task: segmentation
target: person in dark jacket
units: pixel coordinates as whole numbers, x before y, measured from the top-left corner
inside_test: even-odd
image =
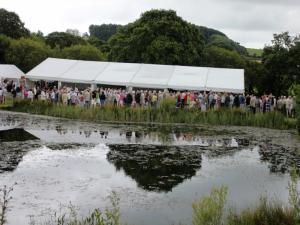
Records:
[[[126,97],[126,106],[131,106],[132,105],[133,97],[131,93],[128,93]]]
[[[139,91],[138,90],[135,96],[135,100],[138,107],[139,106],[141,105],[141,95]]]
[[[100,96],[100,103],[101,107],[103,107],[105,103],[106,97],[104,92],[102,91],[101,95]]]
[[[239,95],[235,95],[233,103],[233,106],[237,108],[240,107],[240,102]]]

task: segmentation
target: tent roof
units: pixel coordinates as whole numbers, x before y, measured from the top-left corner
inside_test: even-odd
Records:
[[[213,68],[203,67],[179,66],[146,64],[108,62],[102,62],[64,59],[48,58],[26,74],[29,79],[40,80],[52,80],[76,83],[92,83],[109,85],[128,86],[146,88],[170,88],[178,90],[208,90],[225,92],[244,93],[244,69],[238,69]]]
[[[64,72],[60,78],[61,80],[66,82],[83,83],[93,83],[94,81],[108,65],[108,63],[107,62],[103,62],[83,61],[76,61],[68,70]]]
[[[129,86],[131,81],[140,69],[142,65],[143,64],[127,63],[108,63],[108,65],[104,70],[95,80],[96,84],[97,83],[108,85],[127,86]]]
[[[168,88],[168,83],[174,71],[175,66],[163,65],[143,64],[142,64],[139,70],[135,75],[131,81],[131,86],[135,87],[152,88],[160,88],[165,89],[163,88]]]
[[[0,79],[2,78],[17,79],[21,79],[22,76],[25,76],[25,74],[18,68],[14,65],[6,64],[0,64]]]
[[[244,90],[244,75],[241,76],[241,74],[244,74],[244,71],[240,69],[227,69],[213,68],[209,68],[209,72],[207,78],[206,86],[206,90],[209,90],[219,92],[236,92],[238,93],[242,90],[240,89]]]
[[[168,84],[169,88],[170,88],[178,90],[183,90],[187,89],[192,90],[205,90],[206,83],[209,70],[209,68],[203,67],[192,67],[180,66],[176,66],[173,75],[169,81]]]

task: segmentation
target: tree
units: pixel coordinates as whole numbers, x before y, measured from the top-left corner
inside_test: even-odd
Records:
[[[252,93],[261,95],[264,94],[265,90],[265,88],[262,84],[262,80],[265,73],[264,69],[263,64],[257,61],[249,60],[246,61],[245,70],[245,89],[247,93]]]
[[[203,56],[204,40],[197,27],[185,21],[180,17],[178,17],[175,11],[169,10],[152,10],[142,14],[142,16],[136,21],[121,28],[119,28],[117,32],[109,41],[111,48],[109,56],[109,60],[127,62],[144,63],[188,65],[201,65],[203,62]]]
[[[288,32],[284,32],[280,34],[274,34],[274,38],[272,41],[272,45],[266,46],[263,51],[262,60],[265,69],[265,73],[262,80],[262,84],[264,85],[266,91],[275,94],[276,96],[283,95],[287,95],[290,87],[295,81],[295,74],[291,70],[291,68],[296,70],[297,64],[297,60],[299,63],[299,58],[297,59],[297,55],[292,49],[297,47],[293,44],[293,39]]]
[[[205,43],[206,45],[209,41],[210,37],[214,35],[218,35],[223,36],[227,38],[227,36],[223,33],[217,30],[203,26],[195,26],[197,27],[204,38]]]
[[[104,24],[100,25],[91,25],[89,26],[89,30],[90,36],[96,37],[97,38],[103,41],[108,41],[110,37],[114,35],[121,26],[122,25],[112,24]]]
[[[232,68],[241,68],[241,69],[245,68],[246,62],[244,58],[239,54],[235,51],[231,51],[219,47],[211,46],[205,49],[205,53],[206,65],[212,67]]]
[[[14,64],[19,67],[19,68],[25,72],[27,72],[51,55],[51,50],[45,43],[27,38],[22,38],[18,40],[12,40],[10,45],[6,52],[5,57],[6,62]]]
[[[66,33],[72,34],[71,35],[80,37],[81,35],[78,29],[68,29],[67,28]]]
[[[64,47],[69,47],[73,45],[82,45],[86,44],[86,41],[82,38],[78,36],[73,35],[69,33],[63,32],[53,32],[49,34],[46,37],[46,44],[48,44],[51,48],[55,48],[57,46],[61,49],[66,48]]]
[[[289,62],[288,60],[289,66],[289,72],[292,76],[294,78],[294,82],[298,84],[300,84],[300,43],[298,42],[295,43],[294,42],[289,51]]]
[[[5,58],[5,56],[6,52],[10,45],[11,39],[8,37],[4,35],[0,34],[0,64],[4,64],[6,63]]]
[[[65,48],[62,50],[61,55],[64,58],[71,59],[84,60],[88,60],[99,61],[104,60],[104,56],[100,50],[93,46],[89,45],[73,45],[73,46]]]
[[[14,38],[26,37],[29,36],[29,30],[25,28],[24,23],[22,22],[17,14],[13,12],[10,12],[2,8],[0,8],[0,34],[3,34],[9,37]]]
[[[90,45],[94,46],[100,50],[102,52],[106,59],[107,59],[107,55],[109,54],[110,50],[110,45],[105,42],[101,40],[94,36],[89,36],[87,40],[87,41]]]
[[[272,46],[274,50],[285,49],[290,49],[292,47],[293,39],[289,34],[289,32],[285,32],[278,34],[274,34],[273,37],[272,44],[273,44]]]
[[[246,55],[247,53],[247,51],[245,47],[243,47],[238,43],[233,41],[225,36],[221,35],[217,35],[215,34],[211,36],[210,37],[207,45],[210,46],[215,46],[217,47],[226,49],[232,51],[236,51],[240,54]]]
[[[45,37],[43,33],[39,30],[36,32],[31,32],[30,37],[30,38],[34,40],[44,42],[45,44]]]
[[[94,36],[89,36],[89,38],[87,40],[88,43],[100,49],[101,47],[102,46],[107,43],[105,43],[105,42]]]

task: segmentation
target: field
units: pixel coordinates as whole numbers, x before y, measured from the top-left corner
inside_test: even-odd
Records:
[[[263,52],[263,49],[248,48],[247,49],[249,56],[257,58],[255,57],[261,57]]]

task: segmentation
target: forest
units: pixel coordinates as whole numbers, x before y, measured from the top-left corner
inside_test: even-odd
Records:
[[[110,24],[91,24],[88,28],[89,32],[81,34],[77,29],[69,29],[64,32],[54,31],[46,35],[41,32],[30,32],[17,14],[0,8],[0,64],[14,64],[26,73],[48,57],[87,60],[121,62],[162,64],[173,65],[199,66],[229,68],[240,68],[245,69],[245,88],[247,93],[264,94],[272,93],[276,96],[285,95],[294,95],[294,86],[300,82],[300,49],[299,36],[292,36],[286,31],[279,34],[274,34],[271,44],[265,46],[262,51],[248,50],[237,42],[231,39],[225,34],[217,30],[200,25],[193,24],[178,16],[174,10],[158,10],[154,9],[141,14],[140,18],[126,25]]]

